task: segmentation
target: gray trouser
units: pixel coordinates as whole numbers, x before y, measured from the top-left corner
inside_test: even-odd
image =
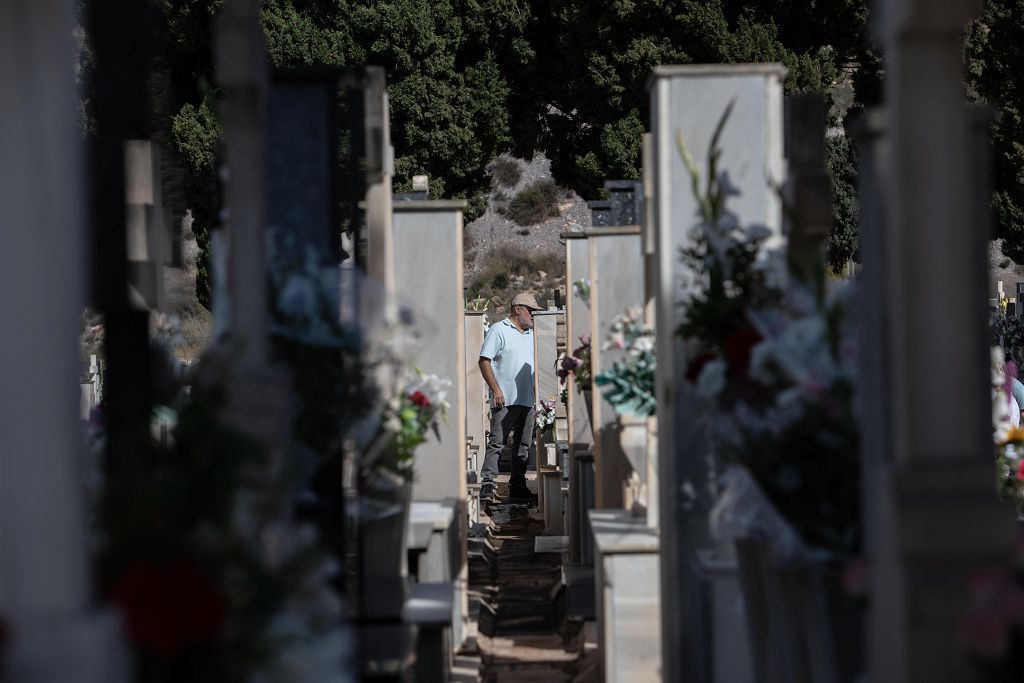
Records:
[[[533,406],[513,405],[491,409],[491,423],[484,460],[480,471],[482,483],[493,484],[498,472],[498,464],[501,452],[509,436],[513,437],[511,464],[510,488],[524,487],[529,450],[532,444],[534,425]]]

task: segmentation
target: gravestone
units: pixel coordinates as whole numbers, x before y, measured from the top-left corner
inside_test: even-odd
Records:
[[[643,299],[642,258],[639,226],[593,229],[587,233],[590,251],[590,327],[592,334],[592,372],[594,376],[612,368],[612,363],[624,359],[624,351],[603,348],[613,320],[628,309],[639,307]],[[604,398],[596,385],[592,395],[592,415],[594,434],[594,456],[596,476],[596,508],[620,508],[624,506],[623,490],[631,469],[620,446],[615,409]],[[641,478],[646,480],[646,472],[642,472]]]
[[[535,346],[535,395],[539,404],[541,399],[558,401],[559,387],[558,378],[556,374],[557,367],[557,343],[556,339],[558,322],[565,313],[555,310],[535,312],[534,319],[535,326],[533,331]]]
[[[566,353],[571,355],[580,344],[580,337],[589,335],[591,330],[589,293],[590,263],[590,251],[586,232],[569,232],[561,234],[566,244],[566,262],[568,290],[566,306]],[[579,469],[575,465],[575,454],[591,450],[593,446],[593,433],[585,394],[577,390],[574,379],[570,378],[567,383],[567,410],[569,477],[569,516],[570,557],[575,563],[580,560],[580,535],[588,535],[585,525],[580,526],[582,498],[580,494],[580,485],[576,478]]]
[[[606,227],[614,224],[612,220],[612,210],[611,202],[604,200],[591,200],[586,202],[591,211],[591,225],[594,227]]]
[[[452,562],[448,579],[454,583],[453,620],[453,647],[460,648],[468,612],[467,591],[467,511],[466,432],[467,370],[463,289],[463,213],[467,204],[462,201],[426,201],[409,200],[393,202],[393,218],[396,297],[401,301],[414,302],[419,337],[412,362],[420,371],[450,380],[448,419],[440,422],[438,439],[432,435],[415,450],[413,501],[453,504],[457,523],[448,538],[449,556],[458,560]]]
[[[314,253],[318,268],[338,270],[341,251],[341,201],[338,178],[340,166],[337,113],[342,95],[342,71],[335,70],[313,73],[299,69],[276,70],[267,96],[266,177],[266,222],[275,239],[289,238],[298,254]],[[324,290],[334,310],[341,308],[338,286],[332,286]]]
[[[710,506],[708,446],[701,422],[707,409],[683,378],[687,354],[676,334],[683,312],[678,304],[690,283],[678,251],[692,244],[692,231],[699,221],[698,203],[690,190],[691,180],[677,146],[677,135],[681,133],[697,165],[706,171],[709,141],[731,102],[733,110],[721,133],[719,168],[724,181],[738,190],[727,205],[743,225],[765,225],[777,236],[768,242],[773,246],[781,242],[781,205],[774,188],[783,181],[782,132],[782,81],[787,71],[779,64],[657,66],[647,82],[651,98],[651,129],[653,137],[653,185],[650,209],[654,216],[657,263],[657,363],[656,383],[660,489],[663,642],[676,645],[664,648],[664,680],[707,680],[711,673],[708,655],[712,631],[701,608],[702,581],[697,572],[697,552],[711,548],[706,514]],[[741,635],[744,627],[738,618],[731,630]]]
[[[627,180],[609,180],[604,182],[604,189],[609,195],[608,201],[610,214],[609,226],[641,225],[644,212],[643,184],[637,181]]]

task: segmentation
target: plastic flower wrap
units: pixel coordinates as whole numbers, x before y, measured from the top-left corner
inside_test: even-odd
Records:
[[[713,435],[727,457],[746,466],[781,513],[791,521],[808,544],[850,553],[858,547],[858,483],[859,427],[855,412],[856,361],[855,328],[848,292],[837,292],[822,303],[820,309],[787,315],[785,324],[775,330],[764,329],[762,340],[751,347],[746,375],[738,380],[731,405],[735,433]]]
[[[642,323],[642,311],[638,308],[633,308],[618,316],[611,323],[607,339],[602,348],[623,353],[622,361],[613,361],[612,368],[594,377],[594,384],[603,389],[603,396],[614,408],[617,413],[646,416],[655,414],[654,374],[656,370],[656,363],[653,328]]]

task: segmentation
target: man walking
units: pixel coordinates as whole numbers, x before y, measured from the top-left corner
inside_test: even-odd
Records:
[[[479,366],[482,375],[491,392],[491,425],[481,473],[481,498],[492,498],[500,454],[509,436],[513,438],[509,497],[532,500],[536,497],[527,487],[525,477],[529,450],[532,444],[534,424],[534,363],[533,312],[540,309],[535,298],[529,293],[519,293],[511,300],[509,317],[494,324],[489,328],[480,351]]]

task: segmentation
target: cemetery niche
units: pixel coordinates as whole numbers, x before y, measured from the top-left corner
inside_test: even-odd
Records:
[[[183,173],[181,111],[164,111],[177,84],[167,28],[185,19],[176,3],[90,2],[42,1],[0,7],[0,91],[17,104],[0,123],[0,203],[12,228],[0,259],[11,321],[0,340],[8,364],[0,425],[0,681],[500,681],[794,683],[1017,681],[1024,665],[1024,574],[1019,551],[1024,505],[1023,275],[985,259],[991,209],[991,113],[964,103],[962,33],[982,10],[973,2],[875,4],[871,22],[885,60],[885,105],[838,126],[836,102],[807,93],[804,63],[649,65],[647,127],[607,128],[640,158],[584,199],[532,173],[548,159],[520,165],[507,149],[489,167],[506,189],[520,183],[556,190],[536,207],[546,218],[513,235],[550,241],[536,280],[518,270],[535,257],[526,248],[502,276],[526,297],[471,299],[479,199],[424,160],[408,108],[442,121],[440,90],[421,101],[401,71],[371,65],[287,67],[279,31],[308,16],[306,4],[225,0],[211,17],[211,83],[194,84],[209,136],[188,138],[210,158],[206,175]],[[845,134],[858,159],[859,263],[830,269],[828,243],[840,221],[829,155]],[[524,432],[498,444],[500,397],[481,360],[497,330],[522,343]],[[525,487],[512,477],[525,435]]]

